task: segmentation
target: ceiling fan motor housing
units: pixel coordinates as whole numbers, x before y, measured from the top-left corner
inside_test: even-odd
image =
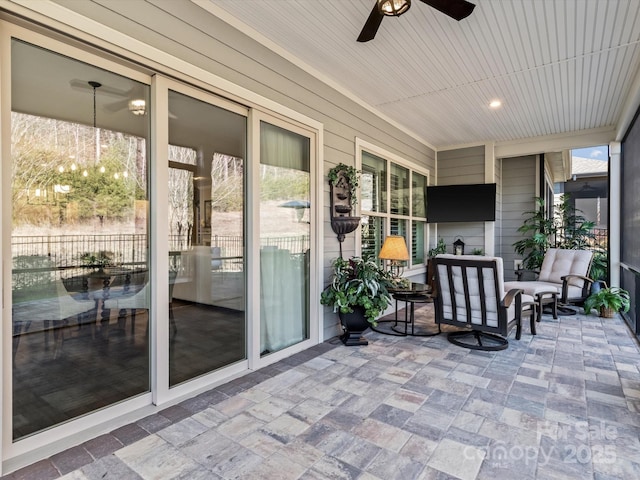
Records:
[[[378,8],[381,14],[388,16],[399,16],[406,12],[410,8],[411,4],[411,0],[378,0]]]

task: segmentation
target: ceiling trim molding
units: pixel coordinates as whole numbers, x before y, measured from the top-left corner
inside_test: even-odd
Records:
[[[535,154],[601,145],[607,145],[616,138],[616,126],[605,127],[569,132],[561,134],[549,135],[506,142],[495,143],[495,153],[497,158],[502,158]]]
[[[317,70],[280,46],[238,19],[220,7],[213,4],[208,0],[189,0],[204,10],[219,18],[223,21],[246,35],[293,64],[297,67],[309,74],[380,118],[434,151],[438,150],[430,142],[415,132],[408,129],[340,85],[321,72]]]
[[[495,143],[492,141],[487,141],[485,142],[472,142],[463,144],[451,145],[439,148],[438,148],[437,152],[442,152],[451,150],[455,150],[489,145],[489,144],[493,145]]]
[[[638,71],[631,86],[630,90],[624,102],[622,112],[619,119],[615,139],[615,141],[622,141],[633,121],[640,106],[640,71]]]

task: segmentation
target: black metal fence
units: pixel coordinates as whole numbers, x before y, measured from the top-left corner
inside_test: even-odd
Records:
[[[121,267],[134,269],[147,267],[149,244],[147,234],[113,234],[109,235],[66,235],[12,236],[13,288],[51,280],[52,270],[61,276],[75,275],[97,265],[90,263],[97,258],[108,258],[111,264]],[[216,263],[216,271],[242,271],[244,267],[244,242],[242,236],[231,236],[213,235],[211,239],[211,260]],[[292,255],[303,253],[309,249],[309,235],[304,235],[268,237],[261,239],[261,247],[270,246],[289,251]],[[169,237],[169,246],[171,253],[171,268],[177,270],[181,268],[182,253],[191,249],[189,242],[185,235],[179,235]]]

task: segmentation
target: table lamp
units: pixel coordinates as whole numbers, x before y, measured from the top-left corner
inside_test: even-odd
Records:
[[[399,277],[402,273],[403,268],[400,262],[409,260],[409,255],[404,237],[397,235],[390,235],[385,238],[384,243],[379,253],[379,258],[382,260],[390,260],[391,264],[391,271],[392,275]]]

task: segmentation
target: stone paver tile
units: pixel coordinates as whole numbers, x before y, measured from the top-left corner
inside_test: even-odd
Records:
[[[167,418],[158,414],[154,414],[143,418],[135,423],[149,433],[155,433],[160,430],[172,424],[172,422]]]
[[[123,446],[122,443],[113,436],[109,434],[104,434],[88,441],[83,444],[83,447],[91,454],[94,459],[99,459],[114,452]]]
[[[208,428],[214,428],[223,423],[229,419],[229,417],[218,410],[214,407],[210,407],[195,414],[190,418],[192,418]]]
[[[469,412],[464,411],[460,411],[455,418],[451,424],[451,426],[468,431],[473,433],[477,433],[479,431],[482,424],[485,420],[485,417]]]
[[[301,440],[297,439],[285,445],[282,445],[279,450],[283,457],[287,458],[291,461],[297,463],[305,468],[309,468],[315,464],[324,454],[321,450]]]
[[[403,384],[410,380],[416,373],[412,370],[397,366],[393,366],[388,368],[378,376],[382,379],[395,383],[399,384]]]
[[[372,419],[366,419],[363,423],[353,429],[353,433],[381,447],[389,449],[396,452],[400,451],[409,438],[411,434],[408,432],[376,420]]]
[[[144,478],[169,478],[177,476],[182,472],[195,469],[198,465],[190,458],[155,434],[118,450],[115,455],[130,468]]]
[[[121,459],[114,455],[108,455],[84,467],[80,470],[85,478],[89,480],[142,480],[141,476],[124,463]]]
[[[260,389],[259,386],[257,386],[242,392],[237,395],[241,397],[245,398],[255,403],[259,403],[269,398],[272,395]]]
[[[334,456],[340,460],[361,470],[364,470],[379,453],[382,450],[381,447],[375,445],[365,440],[354,440],[342,450],[334,452],[333,456]],[[374,472],[378,474],[380,472]]]
[[[385,479],[412,479],[418,477],[424,468],[425,465],[412,459],[388,450],[382,450],[376,458],[371,463],[366,470]]]
[[[308,361],[304,364],[305,366],[315,370],[322,370],[329,367],[333,366],[336,362],[325,358],[320,357],[316,357]]]
[[[587,390],[586,393],[587,398],[591,400],[611,405],[626,407],[626,401],[624,397],[598,392],[590,390]]]
[[[393,407],[405,410],[409,412],[416,412],[429,396],[421,393],[403,389],[399,389],[384,400],[384,403]]]
[[[270,421],[278,417],[296,405],[296,404],[286,399],[275,396],[271,396],[271,397],[256,404],[248,408],[245,412],[265,422]]]
[[[325,455],[318,460],[310,470],[309,474],[317,476],[303,476],[302,479],[306,479],[311,478],[324,480],[328,479],[337,480],[354,480],[360,477],[361,472],[358,468],[340,460],[334,457],[328,456]]]
[[[283,444],[280,441],[265,433],[260,431],[256,431],[249,434],[244,437],[237,440],[241,445],[264,458],[267,458],[276,452],[280,450]]]
[[[335,407],[315,399],[308,399],[288,410],[288,412],[291,416],[309,424],[314,423],[318,421],[334,409]]]
[[[246,410],[255,404],[251,399],[245,398],[240,395],[237,395],[220,402],[213,407],[218,411],[228,417],[231,417],[240,413]]]
[[[256,431],[264,426],[265,422],[245,412],[231,418],[219,426],[217,430],[221,433],[235,440],[237,440],[251,433]]]
[[[171,425],[156,433],[158,436],[175,446],[180,446],[207,430],[206,426],[192,418],[187,418],[173,425]]]
[[[462,444],[448,439],[445,439],[440,442],[427,464],[430,467],[461,479],[462,480],[475,480],[486,454],[485,450],[475,447]]]
[[[262,426],[262,431],[278,439],[284,443],[287,443],[297,436],[299,435],[309,428],[309,424],[298,419],[288,414],[285,414]]]
[[[277,453],[272,456],[244,470],[242,476],[242,480],[262,480],[266,479],[275,480],[296,480],[307,470],[302,466],[292,461],[283,455]]]
[[[373,419],[378,420],[387,424],[400,428],[404,425],[407,420],[412,417],[411,412],[398,408],[392,406],[387,404],[382,404],[368,417]]]
[[[17,471],[11,474],[12,479],[29,480],[31,479],[36,480],[51,480],[59,478],[60,474],[53,464],[49,459],[45,459],[32,464]]]
[[[502,414],[504,408],[502,405],[498,405],[490,403],[477,399],[472,399],[467,402],[463,408],[463,410],[468,412],[477,414],[484,417],[497,420]]]
[[[402,448],[399,453],[404,456],[410,458],[419,463],[426,464],[438,445],[438,442],[430,440],[419,435],[412,435]]]
[[[271,394],[275,394],[292,386],[306,378],[308,375],[294,369],[291,369],[261,383],[260,385],[260,389]]]

